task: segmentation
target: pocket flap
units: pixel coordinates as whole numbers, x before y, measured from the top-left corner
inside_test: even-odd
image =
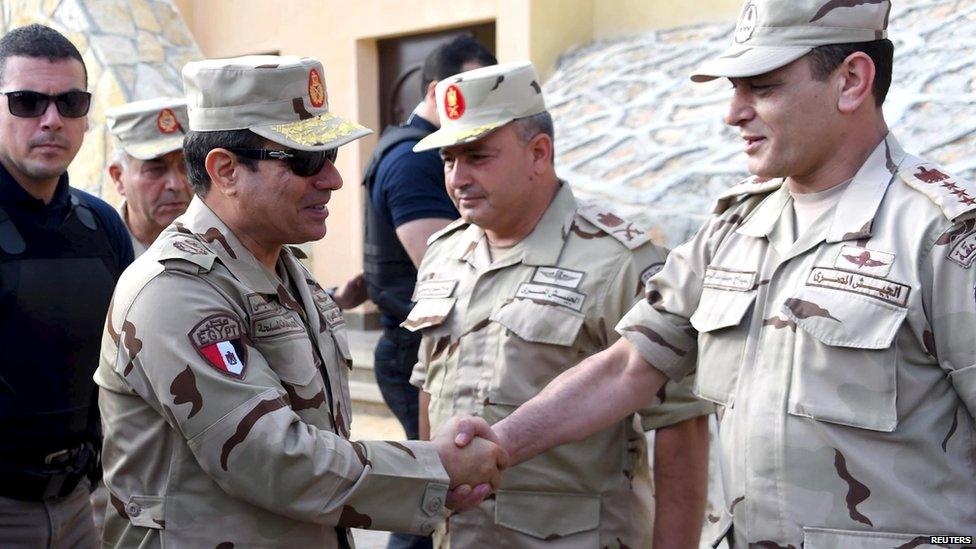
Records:
[[[600,517],[600,499],[597,495],[562,493],[510,491],[501,490],[497,493],[495,511],[495,520],[497,524],[536,538],[544,540],[554,539],[598,528]]]
[[[708,332],[720,329],[739,325],[750,310],[756,297],[756,290],[744,292],[743,291],[725,290],[705,287],[702,292],[698,307],[689,319],[692,326],[699,332]]]
[[[517,299],[500,308],[489,317],[491,321],[499,323],[522,339],[529,342],[568,346],[574,343],[585,318],[583,314],[564,307],[537,303],[527,299]]]
[[[856,294],[805,286],[783,304],[783,313],[807,333],[826,345],[863,349],[884,349],[890,347],[897,332],[907,315],[907,309]]]
[[[890,533],[874,531],[859,531],[803,527],[803,547],[807,549],[838,549],[854,547],[861,549],[889,549],[893,547],[944,547],[945,545],[932,545],[928,543],[930,536],[921,534],[899,533]]]
[[[400,326],[413,332],[426,328],[443,324],[449,315],[455,304],[456,298],[441,298],[421,299],[414,305],[407,318]]]
[[[128,516],[130,523],[137,526],[155,529],[165,529],[164,508],[164,504],[165,498],[157,496],[145,496],[133,495],[129,499],[125,506],[125,511]]]

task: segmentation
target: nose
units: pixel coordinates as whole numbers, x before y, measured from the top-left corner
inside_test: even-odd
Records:
[[[747,93],[742,86],[738,86],[733,89],[733,94],[726,113],[724,119],[726,123],[731,126],[741,126],[754,117],[755,113],[747,97]]]
[[[40,124],[42,128],[54,130],[60,129],[63,125],[63,120],[54,101],[52,99],[43,114],[42,112]]]
[[[458,158],[449,163],[445,163],[445,183],[448,190],[455,189],[460,189],[470,184],[470,171],[462,159]]]
[[[322,168],[317,174],[311,176],[311,180],[316,189],[333,191],[341,188],[343,183],[342,178],[334,164],[330,161],[326,161]]]
[[[189,190],[189,183],[186,174],[175,168],[168,171],[165,181],[165,189],[172,192],[177,193],[185,190]]]

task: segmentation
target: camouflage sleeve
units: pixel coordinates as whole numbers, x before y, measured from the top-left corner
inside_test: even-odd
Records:
[[[630,258],[616,279],[611,291],[613,295],[607,296],[605,303],[613,303],[612,310],[607,310],[609,323],[613,324],[619,321],[636,303],[645,299],[645,283],[664,268],[668,250],[649,243],[634,250]],[[638,411],[643,428],[648,431],[676,424],[691,418],[714,412],[714,405],[693,395],[694,375],[692,374],[679,381],[670,380],[658,391],[653,400],[644,408]],[[612,334],[610,344],[619,338],[619,334]]]
[[[714,221],[701,228],[692,239],[671,251],[663,267],[646,281],[644,297],[635,303],[616,326],[616,330],[634,346],[645,360],[674,381],[680,381],[695,370],[697,354],[697,334],[688,320],[697,308],[702,289],[703,273],[708,262],[708,250],[710,243],[716,236],[712,228]]]
[[[442,507],[449,479],[432,444],[423,442],[352,442],[301,420],[294,406],[314,407],[328,401],[318,376],[310,376],[319,392],[310,397],[301,397],[292,386],[289,392],[266,357],[251,343],[242,310],[204,280],[192,274],[167,271],[153,278],[134,299],[117,326],[119,346],[115,364],[116,373],[169,424],[175,436],[182,437],[199,466],[226,492],[252,504],[294,519],[330,525],[429,533]],[[202,346],[192,339],[204,322],[223,334],[214,345]],[[234,359],[222,363],[212,357],[213,353]],[[168,303],[168,309],[161,312],[159,304]]]
[[[923,333],[923,343],[928,353],[935,357],[948,376],[957,395],[967,408],[970,415],[976,418],[976,325],[976,241],[973,219],[956,223],[939,236],[922,266],[922,296],[931,330]]]

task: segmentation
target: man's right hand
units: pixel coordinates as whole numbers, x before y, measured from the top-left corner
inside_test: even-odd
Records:
[[[484,493],[484,489],[477,486],[483,484],[490,485],[491,489],[497,489],[501,483],[501,471],[507,467],[509,461],[507,452],[495,443],[485,438],[476,438],[461,448],[456,442],[457,425],[458,419],[452,419],[437,432],[432,439],[437,449],[442,462],[450,478],[450,487],[454,488],[464,485],[477,487],[472,492]],[[491,436],[489,428],[486,435]]]

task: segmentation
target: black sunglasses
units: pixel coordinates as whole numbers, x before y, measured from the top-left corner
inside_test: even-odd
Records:
[[[91,93],[83,91],[70,91],[55,95],[51,95],[29,90],[0,92],[0,94],[7,96],[9,113],[18,117],[30,118],[42,116],[53,100],[60,115],[67,118],[77,118],[84,117],[89,111],[91,100]]]
[[[228,150],[243,157],[258,160],[279,160],[285,162],[294,174],[303,177],[308,177],[319,173],[327,161],[334,164],[337,158],[338,149],[334,148],[321,151],[303,151],[291,149],[285,150],[251,149],[245,148],[229,148]]]

